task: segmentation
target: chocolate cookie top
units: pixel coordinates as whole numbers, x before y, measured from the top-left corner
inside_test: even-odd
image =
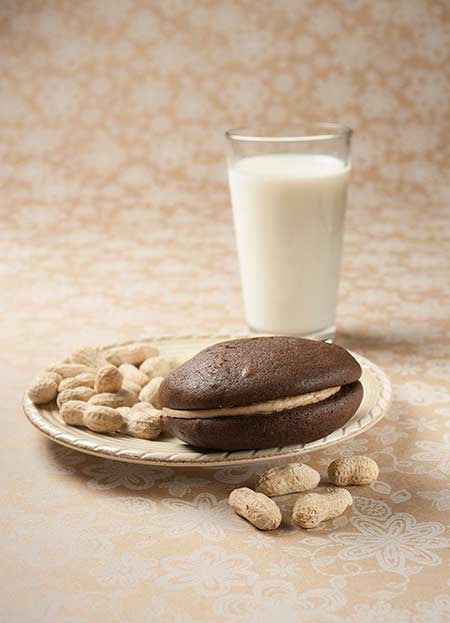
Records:
[[[166,377],[159,389],[159,397],[162,406],[174,409],[208,409],[248,405],[253,403],[302,394],[355,382],[361,375],[361,369],[357,361],[343,348],[333,344],[284,336],[239,339],[216,344],[203,350]]]

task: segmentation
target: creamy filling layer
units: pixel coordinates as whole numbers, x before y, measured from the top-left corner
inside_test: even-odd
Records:
[[[163,408],[163,415],[170,417],[190,419],[209,418],[228,416],[249,415],[261,415],[279,412],[316,403],[325,400],[339,391],[342,387],[338,386],[296,396],[294,396],[238,407],[212,409],[192,410],[176,410],[168,408]]]

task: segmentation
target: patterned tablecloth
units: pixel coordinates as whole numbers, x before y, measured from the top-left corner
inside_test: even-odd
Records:
[[[0,79],[2,84],[0,159],[1,388],[2,396],[0,585],[2,621],[15,622],[71,621],[290,622],[331,622],[438,623],[450,620],[448,514],[450,507],[449,265],[448,214],[450,5],[444,0],[207,1],[87,0],[76,2],[2,0],[0,4]],[[199,470],[159,469],[98,459],[60,447],[38,434],[21,414],[21,395],[30,378],[46,364],[66,356],[75,346],[101,344],[151,335],[243,331],[242,310],[224,169],[222,131],[229,126],[257,121],[283,123],[311,117],[344,121],[356,128],[355,155],[338,315],[338,342],[365,355],[383,367],[393,382],[394,400],[387,418],[361,437],[303,458],[322,473],[335,456],[367,453],[381,465],[377,483],[354,490],[354,506],[342,516],[308,533],[286,523],[275,533],[261,533],[231,512],[226,501],[231,488],[254,482],[254,467]],[[287,518],[292,500],[282,502]]]

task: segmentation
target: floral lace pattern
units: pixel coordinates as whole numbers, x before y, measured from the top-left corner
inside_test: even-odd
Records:
[[[220,622],[433,623],[450,620],[449,580],[450,434],[448,239],[449,86],[450,12],[446,0],[268,0],[264,2],[210,0],[34,2],[0,1],[1,140],[0,145],[0,222],[2,310],[0,366],[2,374],[1,558],[4,571],[2,614],[6,622],[78,621],[211,623]],[[384,368],[394,384],[394,401],[386,418],[363,435],[303,458],[325,476],[327,464],[339,455],[368,454],[380,464],[379,481],[354,491],[354,504],[344,515],[305,533],[288,523],[292,500],[281,500],[284,522],[276,533],[260,533],[229,509],[226,498],[233,487],[252,484],[264,465],[211,469],[158,469],[95,458],[54,445],[36,432],[20,413],[19,399],[29,379],[44,366],[83,344],[97,345],[150,335],[245,331],[223,156],[223,130],[237,125],[294,123],[305,120],[335,120],[355,127],[353,167],[338,310],[338,342],[365,355]]]

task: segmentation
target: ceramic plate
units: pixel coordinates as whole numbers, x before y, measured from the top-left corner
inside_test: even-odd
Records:
[[[155,465],[202,467],[252,463],[285,457],[293,457],[339,443],[365,431],[383,418],[389,407],[391,396],[391,388],[389,380],[381,369],[363,356],[353,353],[363,369],[361,381],[364,388],[364,398],[357,412],[347,424],[325,437],[304,445],[294,445],[260,450],[224,452],[220,451],[198,451],[172,437],[164,436],[155,441],[144,440],[116,434],[98,434],[85,429],[66,425],[60,417],[56,403],[36,407],[25,394],[23,405],[25,413],[33,425],[49,438],[67,447],[94,455],[115,460]],[[154,339],[146,339],[141,341],[157,346],[162,356],[190,356],[207,346],[216,342],[231,339],[237,336],[201,336],[169,337]]]

